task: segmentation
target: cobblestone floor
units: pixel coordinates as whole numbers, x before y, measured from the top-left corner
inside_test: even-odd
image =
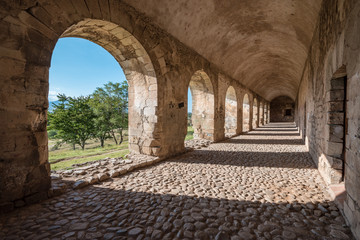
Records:
[[[119,178],[113,179],[48,200],[42,203],[22,208],[0,217],[0,239],[164,239],[326,239],[354,239],[335,205],[326,193],[324,184],[308,154],[295,127],[283,124],[271,124],[221,143],[212,144],[207,148],[193,151],[179,157],[168,160],[149,167],[134,171]]]

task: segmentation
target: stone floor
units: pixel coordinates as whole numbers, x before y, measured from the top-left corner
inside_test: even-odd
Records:
[[[353,239],[339,211],[326,192],[325,186],[302,142],[297,130],[294,126],[283,124],[270,124],[244,135],[239,136],[220,143],[215,143],[206,148],[193,151],[146,168],[135,170],[131,173],[50,199],[42,203],[22,208],[0,217],[0,239],[179,239]]]

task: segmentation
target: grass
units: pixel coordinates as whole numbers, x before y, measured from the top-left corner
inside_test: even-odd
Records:
[[[49,161],[50,163],[60,159],[91,156],[94,155],[105,154],[110,152],[125,149],[129,148],[128,147],[128,142],[124,142],[120,145],[111,144],[107,144],[103,149],[99,146],[94,147],[90,148],[85,148],[85,150],[78,149],[74,150],[67,148],[57,150],[49,152]]]
[[[193,139],[193,137],[194,131],[192,126],[188,126],[187,129],[187,134],[185,138],[185,141]]]
[[[56,150],[52,150],[52,147],[56,144],[57,140],[49,139],[49,161],[51,165],[51,169],[53,170],[70,169],[73,164],[76,164],[94,161],[102,159],[109,157],[109,158],[122,157],[129,153],[128,146],[128,140],[127,131],[125,131],[124,142],[120,145],[116,145],[112,138],[106,140],[103,149],[100,145],[100,143],[97,139],[92,139],[87,142],[84,151],[78,145],[74,151],[72,146],[68,144],[64,144]]]
[[[56,170],[71,169],[73,164],[78,164],[88,162],[90,162],[102,159],[109,157],[110,158],[123,157],[130,152],[129,151],[128,149],[124,149],[120,151],[115,153],[111,153],[107,154],[94,156],[83,158],[76,158],[59,162],[57,163],[51,164],[51,168],[52,170]]]
[[[51,165],[51,170],[56,170],[71,169],[73,164],[77,164],[95,161],[109,157],[109,158],[122,157],[129,153],[128,146],[128,138],[125,134],[124,141],[121,145],[116,145],[112,139],[105,140],[105,147],[103,148],[100,147],[100,143],[96,140],[89,140],[86,145],[85,150],[81,150],[78,145],[74,151],[71,145],[65,144],[61,146],[58,150],[50,150],[52,146],[56,144],[56,140],[49,139],[49,161]],[[189,140],[193,139],[193,135],[194,131],[192,126],[188,126],[187,134],[185,140]],[[58,160],[63,160],[56,163],[53,163]]]

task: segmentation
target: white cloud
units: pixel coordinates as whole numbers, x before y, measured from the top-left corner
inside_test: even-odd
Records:
[[[54,101],[58,100],[57,96],[58,92],[56,91],[49,91],[49,93],[48,97],[49,101]]]

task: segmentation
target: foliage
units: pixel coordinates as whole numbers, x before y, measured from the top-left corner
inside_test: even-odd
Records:
[[[187,124],[188,126],[192,126],[192,113],[190,112],[188,112],[187,119]]]
[[[100,139],[101,147],[104,147],[104,143],[106,139],[113,138],[117,146],[122,143],[124,139],[123,133],[123,129],[128,127],[128,87],[127,82],[117,83],[113,83],[109,82],[102,87],[96,89],[92,95],[84,97],[69,97],[63,94],[58,94],[58,101],[52,104],[53,108],[52,112],[48,112],[49,124],[49,138],[56,138],[61,140],[58,144],[65,143],[72,144],[74,150],[77,143],[84,150],[87,139],[94,138]],[[120,133],[120,140],[117,139],[117,133]]]
[[[94,119],[96,116],[91,108],[89,104],[90,98],[89,96],[85,97],[83,96],[77,97],[69,97],[64,94],[58,94],[59,103],[54,104],[54,108],[52,113],[49,113],[49,130],[57,130],[58,132],[56,138],[60,139],[64,142],[71,144],[75,147],[75,143],[76,144],[80,145],[84,150],[86,141],[91,138],[94,134],[95,128]]]
[[[53,129],[54,130],[49,130],[48,133],[48,138],[50,139],[54,139],[56,137],[57,133],[57,131]]]
[[[125,81],[121,83],[114,83],[110,82],[106,84],[101,88],[97,88],[93,94],[91,99],[90,104],[93,109],[96,116],[95,121],[95,137],[99,139],[103,148],[105,139],[112,137],[117,145],[123,143],[123,129],[127,128],[128,122],[128,86],[126,81]],[[116,137],[116,132],[120,132],[120,142]]]

